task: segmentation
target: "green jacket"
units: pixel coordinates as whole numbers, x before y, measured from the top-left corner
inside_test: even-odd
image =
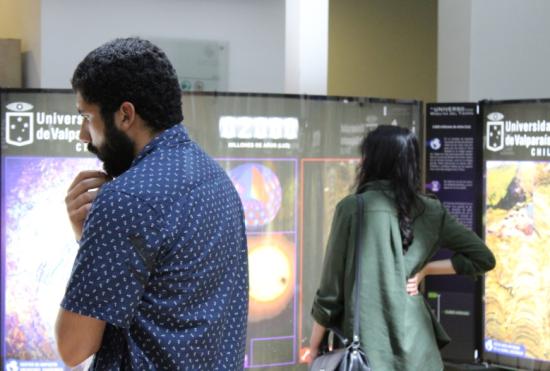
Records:
[[[418,212],[413,224],[414,240],[404,256],[397,216],[390,186],[387,181],[370,182],[366,191],[360,195],[365,200],[363,269],[360,275],[362,291],[359,295],[360,305],[360,338],[374,371],[434,370],[441,371],[443,367],[436,337],[440,340],[449,339],[429,309],[422,295],[410,296],[406,293],[406,281],[428,263],[440,246],[455,251],[451,260],[456,273],[473,276],[481,275],[495,266],[495,257],[480,238],[453,218],[439,201],[421,195],[424,211]],[[356,228],[356,195],[350,195],[340,201],[336,208],[325,257],[320,287],[315,296],[312,312],[314,319],[324,327],[340,327],[348,338],[352,338],[354,309],[353,301],[355,232]]]

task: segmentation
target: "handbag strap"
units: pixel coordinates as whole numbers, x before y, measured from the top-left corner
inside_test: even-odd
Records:
[[[360,338],[359,335],[359,328],[360,318],[359,314],[360,308],[359,301],[360,285],[361,287],[360,272],[362,267],[361,260],[361,247],[363,244],[363,239],[364,237],[362,231],[363,227],[364,207],[364,202],[363,197],[359,194],[357,197],[357,220],[354,257],[355,261],[355,283],[354,294],[355,306],[353,333],[352,346],[355,348],[359,347]]]

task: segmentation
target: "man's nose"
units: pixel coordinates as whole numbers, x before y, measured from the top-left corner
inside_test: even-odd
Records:
[[[90,132],[89,134],[88,126],[88,122],[86,119],[82,122],[79,135],[80,142],[81,141],[84,143],[90,143],[91,141]]]

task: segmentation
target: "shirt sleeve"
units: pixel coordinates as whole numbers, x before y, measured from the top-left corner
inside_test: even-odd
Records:
[[[108,191],[99,193],[85,222],[83,233],[77,255],[61,306],[68,311],[103,320],[113,325],[124,328],[129,327],[143,294],[145,286],[153,269],[162,241],[161,221],[153,209],[136,198],[120,192]]]
[[[346,249],[351,229],[351,217],[349,212],[345,212],[342,202],[337,205],[334,215],[324,260],[320,286],[315,296],[312,309],[312,316],[321,325],[327,327],[333,327],[339,324],[344,310],[344,287],[345,265]]]
[[[486,245],[475,233],[464,226],[459,222],[442,206],[443,210],[443,219],[440,233],[441,239],[441,246],[452,250],[454,254],[451,258],[452,266],[458,274],[473,276],[478,276],[494,268],[496,263],[494,255]]]

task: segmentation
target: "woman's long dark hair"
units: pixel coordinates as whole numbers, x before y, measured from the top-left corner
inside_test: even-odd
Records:
[[[405,253],[414,239],[412,226],[414,209],[417,205],[418,195],[421,186],[419,160],[419,148],[417,138],[410,130],[395,126],[382,125],[378,127],[364,138],[360,147],[362,159],[358,169],[356,181],[356,193],[361,193],[365,191],[368,182],[376,180],[388,180],[393,188],[403,247]]]

